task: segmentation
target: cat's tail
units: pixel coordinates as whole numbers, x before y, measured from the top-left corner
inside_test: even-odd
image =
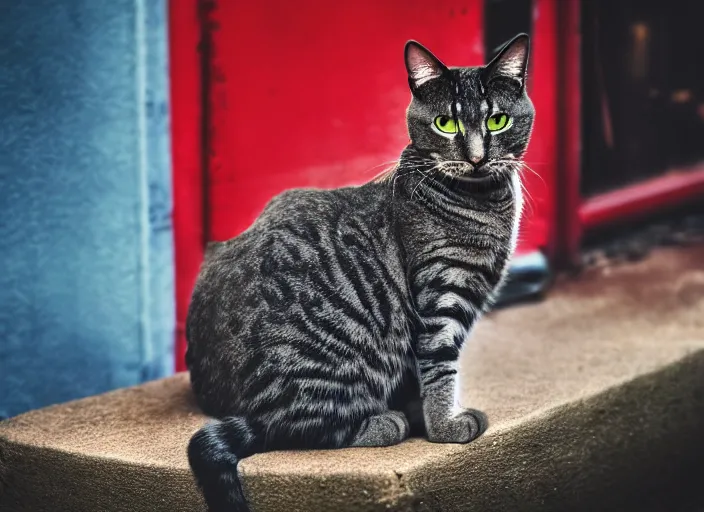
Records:
[[[188,459],[198,485],[203,493],[209,512],[248,512],[248,508],[238,476],[237,467],[239,460],[255,453],[257,446],[257,437],[249,424],[243,417],[235,416],[207,424],[194,434],[188,445]]]

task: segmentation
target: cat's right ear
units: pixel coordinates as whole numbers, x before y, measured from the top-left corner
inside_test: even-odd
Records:
[[[416,41],[410,40],[405,44],[405,62],[408,75],[409,85],[413,93],[424,84],[441,76],[447,71],[447,67],[427,49]]]
[[[523,33],[516,36],[503,47],[495,58],[490,63],[485,66],[485,81],[488,83],[495,78],[501,77],[513,80],[519,83],[524,89],[526,80],[526,73],[530,48],[530,40],[527,34]]]

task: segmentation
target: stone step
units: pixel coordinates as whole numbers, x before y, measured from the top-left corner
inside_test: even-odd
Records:
[[[596,268],[558,282],[544,302],[497,311],[481,321],[462,355],[463,404],[484,410],[492,423],[485,435],[469,445],[438,445],[417,438],[390,448],[297,452],[275,452],[256,455],[240,462],[240,474],[253,512],[375,511],[626,510],[691,510],[704,505],[704,491],[697,495],[697,476],[704,479],[704,247],[659,250],[643,261],[621,266]],[[0,423],[0,511],[192,511],[204,508],[188,468],[185,450],[190,435],[207,420],[196,408],[185,373],[141,386],[34,411]]]

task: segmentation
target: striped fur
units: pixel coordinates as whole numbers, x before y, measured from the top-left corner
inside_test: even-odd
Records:
[[[206,413],[221,419],[196,432],[188,448],[189,461],[211,511],[247,511],[236,470],[238,459],[267,450],[392,445],[415,433],[435,442],[469,442],[487,427],[482,412],[460,408],[457,399],[457,360],[465,340],[501,285],[516,238],[521,205],[519,172],[532,125],[533,110],[522,83],[505,76],[492,76],[493,67],[448,69],[435,59],[436,70],[416,89],[409,69],[413,99],[407,115],[411,140],[392,175],[361,186],[331,190],[293,189],[274,198],[246,233],[210,248],[193,293],[187,324],[187,361],[197,401]],[[484,135],[483,161],[473,165],[460,157],[471,137],[449,140],[430,130],[432,119],[456,100],[469,134],[485,133],[482,128],[491,108],[512,114],[513,128],[495,137]],[[435,57],[420,46],[420,53],[406,58],[413,65]]]

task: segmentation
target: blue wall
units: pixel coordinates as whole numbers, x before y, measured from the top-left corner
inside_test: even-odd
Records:
[[[173,365],[174,309],[170,173],[167,106],[168,78],[167,66],[166,0],[0,0],[0,273],[0,416],[11,416],[29,409],[129,385],[171,373]]]

